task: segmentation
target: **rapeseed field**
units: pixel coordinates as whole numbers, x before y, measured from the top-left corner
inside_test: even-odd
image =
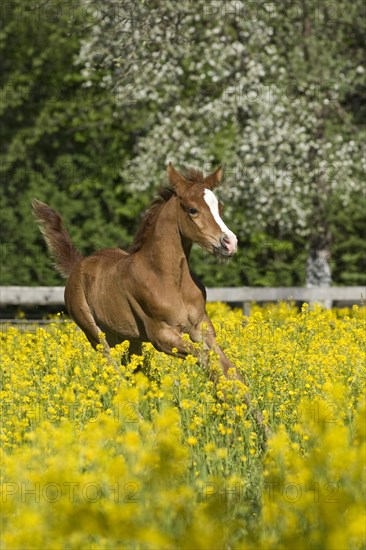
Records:
[[[348,310],[325,310],[304,304],[301,311],[288,304],[253,308],[250,318],[221,304],[208,305],[222,348],[247,379],[253,403],[260,409],[271,434],[267,442],[248,411],[243,397],[247,388],[235,380],[222,380],[215,386],[193,356],[183,360],[156,352],[147,344],[142,357],[133,356],[120,376],[101,353],[95,352],[73,322],[60,321],[28,332],[4,326],[1,335],[1,548],[6,549],[312,549],[365,549],[366,532],[365,493],[366,428],[365,423],[365,307]],[[117,362],[129,351],[127,342],[112,350]],[[211,357],[212,369],[217,358]]]

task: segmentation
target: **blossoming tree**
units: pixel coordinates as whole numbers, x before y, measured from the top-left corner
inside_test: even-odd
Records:
[[[274,3],[249,3],[238,1],[183,1],[178,4],[171,0],[128,2],[113,0],[100,6],[90,0],[84,0],[84,8],[93,24],[90,35],[83,44],[79,57],[91,86],[96,73],[103,88],[114,91],[117,115],[136,120],[133,137],[134,158],[123,170],[124,179],[137,192],[146,191],[152,183],[163,179],[163,168],[169,159],[178,165],[191,164],[208,171],[220,161],[225,165],[225,184],[222,193],[230,204],[230,213],[242,242],[256,242],[260,250],[277,243],[291,242],[290,247],[307,245],[306,283],[310,285],[328,285],[331,281],[332,226],[330,219],[335,203],[344,207],[350,201],[362,196],[362,106],[360,99],[365,90],[362,41],[363,3],[357,0],[350,5],[347,1],[314,3],[308,0]],[[237,260],[239,274],[246,267],[244,251]],[[233,281],[245,281],[245,276]]]

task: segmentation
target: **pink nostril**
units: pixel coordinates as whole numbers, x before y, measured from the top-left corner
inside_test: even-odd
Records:
[[[234,234],[232,236],[226,235],[228,234],[223,234],[220,240],[221,244],[222,247],[230,254],[236,253],[235,252],[237,248],[237,240]]]

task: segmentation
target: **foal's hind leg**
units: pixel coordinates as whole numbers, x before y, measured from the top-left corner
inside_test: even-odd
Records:
[[[66,286],[65,296],[65,300],[68,311],[75,322],[84,333],[92,346],[96,351],[98,346],[102,345],[102,352],[110,364],[120,373],[119,367],[110,354],[110,348],[102,332],[97,325],[83,293],[78,296],[71,302],[69,293]]]
[[[128,349],[128,354],[124,357],[123,364],[126,365],[131,361],[132,355],[142,356],[142,342],[138,341],[130,341],[129,350]],[[143,366],[144,360],[142,359],[133,371],[133,374],[140,372]]]

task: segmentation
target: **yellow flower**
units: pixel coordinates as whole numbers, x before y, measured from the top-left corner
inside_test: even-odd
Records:
[[[365,537],[364,496],[360,482],[366,445],[364,364],[365,307],[339,310],[303,306],[302,311],[287,303],[262,307],[254,305],[249,318],[223,304],[207,304],[220,344],[247,381],[248,388],[236,380],[221,378],[217,384],[209,379],[208,370],[198,366],[194,356],[183,359],[164,355],[145,344],[141,357],[133,356],[120,374],[92,349],[83,333],[70,321],[27,332],[9,326],[1,331],[1,433],[2,452],[1,491],[4,547],[15,548],[39,547],[116,548],[127,542],[129,547],[294,548],[301,539],[307,548],[328,547],[361,548]],[[259,409],[271,433],[267,441],[252,412]],[[128,341],[111,351],[118,363],[123,355],[127,359]],[[218,364],[217,356],[211,352],[209,362],[215,370]],[[238,524],[246,526],[238,532],[226,526]],[[251,405],[246,404],[247,391],[251,396]],[[142,372],[132,374],[142,364]]]
[[[216,456],[221,459],[226,459],[228,455],[227,449],[225,448],[220,448],[216,449]]]

